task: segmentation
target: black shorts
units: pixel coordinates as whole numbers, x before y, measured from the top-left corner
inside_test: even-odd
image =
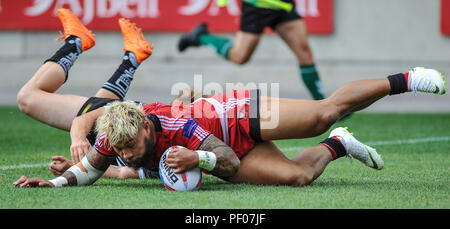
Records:
[[[262,142],[260,124],[260,91],[261,90],[257,89],[256,90],[252,90],[251,89],[250,94],[249,119],[249,133],[251,137],[251,138],[257,142]]]
[[[111,102],[118,101],[117,99],[105,98],[94,97],[90,97],[82,106],[79,111],[78,110],[77,116],[87,113],[98,108],[102,107]],[[86,137],[90,143],[92,145],[96,144],[95,143],[97,133],[94,131],[90,131],[88,135]]]
[[[241,18],[240,25],[240,31],[247,32],[255,34],[262,34],[265,27],[271,27],[273,31],[279,25],[282,23],[302,18],[297,12],[295,6],[295,1],[291,1],[294,6],[290,12],[283,10],[276,10],[261,8],[256,7],[246,2],[242,2]]]

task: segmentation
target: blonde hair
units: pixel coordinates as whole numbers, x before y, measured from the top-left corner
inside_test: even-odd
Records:
[[[143,122],[146,116],[144,111],[142,107],[134,103],[130,102],[124,102],[116,101],[106,105],[105,110],[103,114],[96,122],[96,131],[100,134],[105,134],[108,139],[109,143],[112,147],[119,146],[124,146],[131,141],[133,141],[137,135],[140,126]]]

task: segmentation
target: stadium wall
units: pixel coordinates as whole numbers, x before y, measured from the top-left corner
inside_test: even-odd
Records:
[[[334,31],[332,35],[310,35],[310,41],[323,83],[325,93],[329,94],[342,84],[353,80],[383,76],[404,71],[415,66],[424,66],[436,68],[450,76],[450,37],[442,35],[440,31],[440,0],[376,0],[335,0]],[[277,84],[281,97],[310,98],[300,80],[296,60],[284,43],[275,35],[264,35],[250,63],[241,67],[224,61],[208,48],[193,49],[181,54],[176,51],[176,44],[180,34],[168,33],[145,33],[146,37],[155,43],[154,55],[139,67],[127,98],[151,102],[157,100],[168,103],[172,97],[170,89],[177,83],[194,84],[194,74],[202,74],[203,85],[210,83],[224,84],[240,82],[244,85],[255,83]],[[57,31],[52,32],[32,31],[0,31],[0,104],[16,104],[16,95],[21,86],[32,76],[44,59],[52,55],[62,44],[54,41],[58,35]],[[92,96],[115,69],[121,61],[123,42],[120,33],[96,33],[97,45],[87,52],[82,54],[70,72],[69,81],[57,92]],[[416,96],[409,95],[380,101],[368,110],[375,111],[450,111],[450,103],[449,96]],[[232,39],[234,34],[221,34]],[[424,103],[420,106],[414,106],[417,102]]]

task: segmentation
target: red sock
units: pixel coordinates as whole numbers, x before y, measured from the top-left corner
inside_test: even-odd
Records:
[[[409,72],[405,72],[407,73],[403,73],[405,77],[407,85],[407,90],[410,91],[409,84]]]
[[[331,154],[333,159],[334,160],[338,158],[342,157],[346,155],[346,151],[345,148],[340,140],[340,139],[335,136],[326,139],[319,144],[327,147]]]

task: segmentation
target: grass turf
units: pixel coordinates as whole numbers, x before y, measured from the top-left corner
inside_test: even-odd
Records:
[[[50,179],[54,177],[43,164],[50,163],[51,155],[62,155],[70,158],[69,148],[70,144],[69,133],[47,126],[24,115],[16,107],[0,107],[0,209],[69,208],[126,208],[195,209],[216,208],[249,209],[348,208],[354,209],[369,208],[450,208],[450,159],[450,114],[395,114],[361,113],[355,114],[349,119],[339,123],[334,126],[348,126],[358,139],[364,142],[373,142],[385,161],[385,169],[378,171],[368,168],[356,160],[351,161],[345,158],[332,162],[318,179],[309,186],[299,188],[283,186],[260,186],[241,184],[237,185],[228,183],[209,175],[204,175],[200,191],[180,193],[165,191],[159,179],[135,180],[101,179],[89,187],[44,188],[30,188],[24,189],[14,188],[12,183],[22,175]],[[328,132],[312,139],[276,141],[277,145],[285,150],[285,154],[291,159],[301,147],[313,146],[328,136]],[[393,140],[419,139],[429,139],[422,142],[397,143]],[[23,165],[36,165],[36,167],[27,167]],[[23,166],[18,168],[10,167],[19,165]]]

